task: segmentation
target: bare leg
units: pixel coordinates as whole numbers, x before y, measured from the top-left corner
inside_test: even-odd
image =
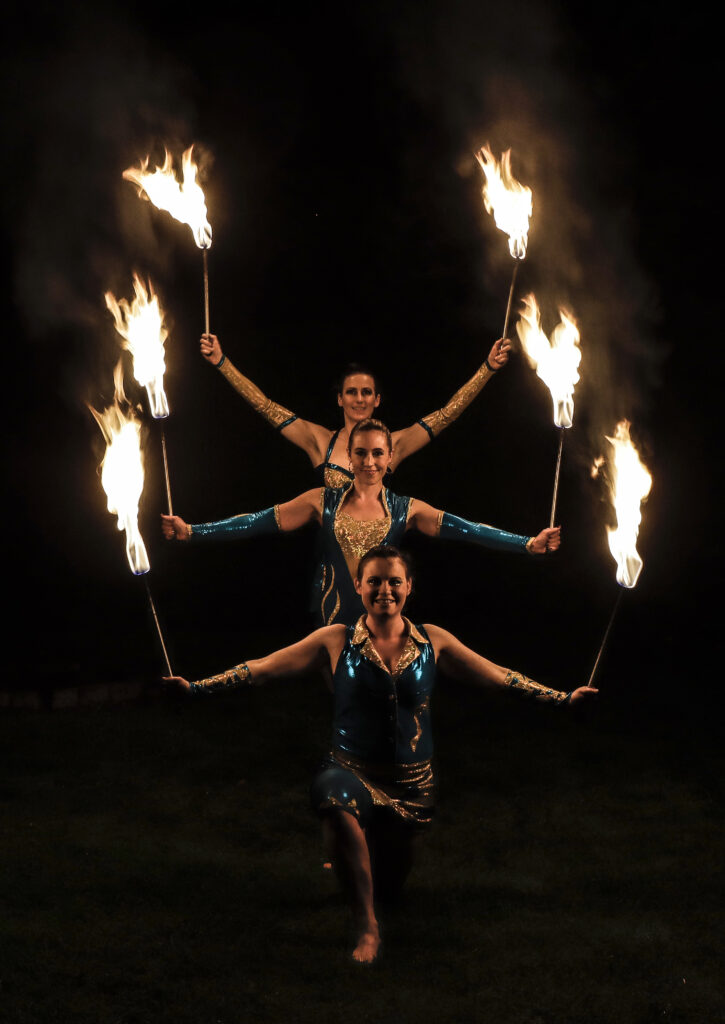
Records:
[[[323,833],[327,849],[333,850],[332,859],[337,874],[351,904],[358,936],[357,943],[352,955],[357,962],[370,963],[376,958],[380,944],[380,935],[373,902],[373,885],[370,856],[364,831],[352,815],[344,811],[333,809],[323,817]]]

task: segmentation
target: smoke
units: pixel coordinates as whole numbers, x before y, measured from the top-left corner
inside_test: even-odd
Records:
[[[511,147],[514,176],[534,190],[534,208],[527,260],[519,275],[518,294],[534,291],[545,313],[545,327],[555,324],[559,305],[573,313],[581,330],[583,356],[575,410],[575,434],[585,438],[580,455],[586,464],[601,445],[601,439],[624,415],[636,423],[646,420],[669,347],[660,334],[660,304],[655,285],[642,264],[638,247],[640,227],[634,209],[638,173],[636,148],[624,125],[613,123],[607,112],[606,93],[590,64],[586,44],[573,29],[557,20],[556,9],[542,3],[482,4],[455,2],[444,5],[406,5],[393,28],[399,60],[399,83],[415,113],[444,144],[442,156],[448,163],[451,186],[431,189],[426,197],[434,218],[448,224],[468,254],[481,253],[469,261],[486,292],[488,304],[500,294],[501,322],[511,269],[506,240],[483,210],[480,194],[482,176],[472,153],[487,142],[497,154]],[[411,145],[407,165],[411,176],[420,164],[423,143]],[[479,320],[483,312],[471,281],[470,316]],[[452,196],[455,188],[465,195],[465,207]]]
[[[18,92],[6,119],[14,153],[20,157],[13,170],[12,208],[14,272],[13,279],[14,303],[25,339],[57,365],[59,390],[73,400],[90,398],[89,390],[102,379],[108,383],[118,350],[102,296],[108,288],[122,295],[130,290],[132,268],[162,273],[169,260],[169,245],[155,231],[147,207],[121,177],[121,171],[164,141],[187,140],[195,118],[188,75],[158,44],[152,50],[141,25],[71,5],[45,38],[37,36],[31,53],[17,53],[14,80],[25,83]]]

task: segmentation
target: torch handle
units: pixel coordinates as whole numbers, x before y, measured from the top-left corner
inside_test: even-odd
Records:
[[[173,516],[173,511],[170,484],[166,442],[164,427],[162,422],[161,429],[161,438],[166,488],[168,509],[168,514]]]
[[[144,576],[144,582],[149,602],[159,637],[169,676],[174,675],[170,662],[165,643],[161,628],[153,600],[146,576]]]
[[[203,271],[204,293],[205,328],[205,332],[208,336],[210,332],[209,294],[208,263],[208,248],[202,248],[203,260]]]
[[[515,259],[512,275],[505,316],[502,338],[506,339],[508,331],[511,311],[514,293],[516,279],[520,261]]]
[[[588,682],[587,686],[591,687],[604,649],[608,638],[619,606],[625,589],[620,588],[619,593],[612,612],[610,618],[608,625]]]
[[[550,527],[553,527],[555,522],[555,516],[561,463],[564,437],[564,428],[559,428],[559,439],[558,454],[556,464],[554,485],[550,521]]]

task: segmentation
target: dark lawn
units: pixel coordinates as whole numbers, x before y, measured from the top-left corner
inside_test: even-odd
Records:
[[[57,713],[9,712],[0,719],[4,767],[2,779],[2,1018],[7,1024],[60,1022],[214,1024],[243,1022],[483,1021],[501,1024],[716,1022],[725,1019],[721,980],[722,758],[708,732],[663,726],[645,736],[601,717],[576,724],[565,711],[508,705],[449,686],[440,688],[436,712],[441,807],[401,906],[384,917],[384,956],[372,969],[352,965],[347,920],[332,876],[323,870],[317,823],[307,810],[307,787],[327,734],[327,697],[313,681],[192,703],[149,701],[143,705]]]

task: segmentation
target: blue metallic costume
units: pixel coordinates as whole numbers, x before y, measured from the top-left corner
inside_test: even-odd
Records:
[[[433,746],[430,716],[430,699],[436,679],[435,654],[424,627],[405,620],[408,627],[406,646],[393,673],[388,671],[371,641],[363,614],[355,626],[348,626],[345,644],[334,673],[333,749],[311,787],[312,806],[319,813],[336,806],[354,815],[364,828],[369,824],[374,807],[384,807],[411,826],[422,827],[431,822],[434,799],[434,783],[431,759]]]
[[[404,619],[407,629],[406,643],[396,666],[390,673],[374,646],[363,614],[354,625],[346,626],[345,642],[333,675],[334,700],[332,749],[312,783],[310,794],[313,809],[321,815],[335,807],[353,815],[365,829],[370,823],[375,809],[383,809],[410,827],[423,828],[431,822],[434,809],[433,747],[430,703],[437,676],[435,653],[425,627]],[[515,671],[508,670],[503,684],[522,698],[559,706],[568,702],[569,694],[548,688]],[[208,694],[252,685],[254,680],[246,663],[241,663],[227,671],[190,684],[191,694]]]
[[[354,479],[352,472],[332,462],[331,458],[333,450],[341,429],[340,427],[332,436],[329,442],[324,462],[318,465],[315,469],[315,473],[318,483],[323,486],[330,488],[337,488],[345,486]]]
[[[363,612],[362,602],[353,587],[359,561],[372,547],[382,544],[398,546],[407,528],[412,498],[398,496],[383,486],[381,494],[385,515],[379,519],[368,521],[355,520],[346,514],[343,505],[353,483],[348,483],[344,488],[324,488],[321,492],[321,526],[317,544],[316,560],[317,564],[312,592],[312,606],[318,625],[337,623],[354,624]],[[260,512],[241,515],[215,522],[191,525],[190,538],[228,539],[251,538],[280,531],[278,505]],[[439,524],[439,536],[446,539],[460,539],[498,550],[526,552],[529,538],[441,512]]]

